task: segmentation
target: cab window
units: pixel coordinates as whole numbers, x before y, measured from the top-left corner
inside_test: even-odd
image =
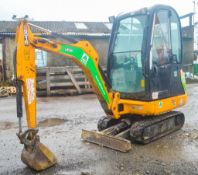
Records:
[[[181,38],[180,34],[181,36],[180,31],[180,27],[178,26],[180,26],[178,17],[177,16],[173,11],[171,14],[170,20],[171,22],[171,41],[172,49],[172,53],[175,58],[175,61],[177,61],[177,63],[181,63],[181,45],[180,36]]]
[[[170,60],[169,58],[171,49],[170,32],[169,13],[169,11],[167,10],[160,10],[155,14],[153,24],[152,42],[151,45],[152,45],[151,50],[151,56],[153,64],[161,65],[168,64]]]
[[[116,36],[113,45],[111,65],[110,72],[110,80],[112,87],[112,89],[120,92],[129,93],[139,93],[144,92],[145,88],[144,85],[144,81],[142,61],[143,61],[142,54],[142,49],[143,37],[145,29],[145,25],[147,16],[145,15],[137,15],[133,16],[129,16],[119,21],[119,24],[115,32]]]

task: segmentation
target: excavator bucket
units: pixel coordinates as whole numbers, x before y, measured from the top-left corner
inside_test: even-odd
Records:
[[[33,149],[29,149],[28,147],[24,146],[21,156],[21,160],[24,161],[22,162],[32,169],[37,170],[35,171],[40,171],[48,168],[52,166],[57,163],[57,160],[53,153],[43,144],[39,142],[35,144]]]

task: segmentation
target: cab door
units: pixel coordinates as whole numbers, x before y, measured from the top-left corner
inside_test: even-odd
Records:
[[[181,53],[180,24],[177,16],[173,10],[169,9],[159,9],[154,13],[152,33],[151,36],[150,64],[150,79],[151,99],[160,99],[165,98],[177,95],[178,89],[182,90],[181,87],[180,75],[181,63]]]

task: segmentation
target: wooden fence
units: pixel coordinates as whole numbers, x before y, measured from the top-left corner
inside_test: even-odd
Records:
[[[88,93],[93,93],[92,88],[90,84],[85,76],[83,72],[79,67],[75,66],[75,67],[68,66],[66,67],[54,67],[38,68],[37,71],[37,95],[40,96],[64,95],[74,95]]]

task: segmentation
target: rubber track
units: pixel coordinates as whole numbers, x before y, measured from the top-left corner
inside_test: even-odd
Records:
[[[176,131],[180,129],[183,125],[185,120],[184,115],[183,113],[175,111],[173,111],[157,116],[148,117],[133,124],[132,125],[130,131],[130,138],[132,142],[134,142],[142,144],[147,144],[157,139]]]

